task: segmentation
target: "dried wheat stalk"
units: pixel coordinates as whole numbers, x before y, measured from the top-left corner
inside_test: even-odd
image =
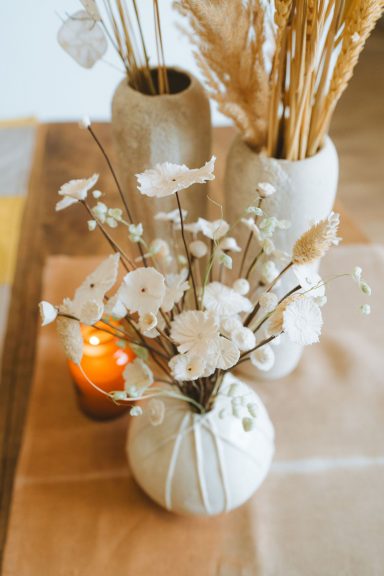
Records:
[[[234,121],[242,134],[244,141],[257,151],[264,147],[268,155],[293,160],[300,160],[315,154],[322,144],[336,106],[351,77],[363,46],[384,8],[384,0],[274,0],[275,48],[270,73],[267,72],[261,44],[264,40],[265,0],[177,0],[176,7],[188,18],[194,33],[192,40],[197,48],[196,59],[203,73],[212,98],[217,101],[220,110]]]

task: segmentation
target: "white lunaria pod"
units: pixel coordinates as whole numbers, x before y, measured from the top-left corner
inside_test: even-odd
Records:
[[[259,487],[268,473],[274,452],[274,429],[262,401],[252,389],[228,373],[225,377],[220,394],[212,410],[204,415],[194,413],[186,402],[163,397],[167,417],[156,427],[151,424],[150,412],[143,403],[143,415],[130,421],[127,449],[131,470],[138,484],[152,499],[163,507],[178,514],[209,516],[227,512],[245,503]],[[238,418],[232,414],[233,384],[237,384],[235,395],[239,397]],[[248,408],[252,404],[252,415]]]

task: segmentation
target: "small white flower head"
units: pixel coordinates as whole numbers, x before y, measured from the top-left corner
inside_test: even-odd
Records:
[[[189,224],[184,224],[184,230],[191,233],[195,237],[201,230],[200,221],[195,221],[197,222],[187,223]],[[180,224],[175,224],[175,229],[179,229],[181,228]]]
[[[305,346],[318,342],[323,322],[321,311],[318,305],[314,302],[312,298],[300,297],[289,303],[283,313],[283,330],[291,341],[297,344]]]
[[[234,282],[233,287],[234,290],[241,295],[244,296],[249,293],[250,287],[250,285],[247,279],[243,278],[239,278]]]
[[[275,293],[269,292],[264,292],[259,298],[259,304],[264,313],[268,313],[274,310],[278,304],[278,298]]]
[[[247,229],[253,233],[257,239],[257,240],[261,242],[263,238],[261,232],[254,219],[250,217],[251,218],[243,218],[241,219],[241,223],[245,225]]]
[[[263,215],[263,211],[261,208],[254,206],[250,206],[246,209],[246,213],[255,216],[261,216]]]
[[[47,301],[41,301],[39,304],[39,308],[41,319],[42,321],[41,326],[45,326],[53,322],[54,322],[57,317],[58,313],[58,309]]]
[[[143,409],[139,406],[135,406],[131,408],[129,414],[131,415],[129,416],[136,417],[141,416],[143,413]]]
[[[236,315],[233,316],[225,317],[221,320],[220,326],[220,330],[223,335],[229,338],[231,338],[233,332],[238,330],[242,328],[243,324],[240,318]]]
[[[217,356],[216,361],[216,368],[220,369],[227,370],[231,368],[236,365],[239,360],[240,356],[240,351],[236,344],[224,337],[220,337],[219,342],[219,347]]]
[[[152,313],[145,313],[147,314],[140,315],[138,325],[140,332],[144,334],[144,335],[148,332],[152,331],[157,325],[158,321],[156,315]]]
[[[147,196],[160,198],[172,195],[197,183],[204,183],[215,178],[213,173],[215,161],[214,155],[204,166],[198,169],[190,169],[184,165],[179,165],[166,162],[162,164],[158,164],[152,169],[147,170],[144,172],[136,175],[138,182],[138,189],[140,193]]]
[[[261,279],[263,283],[268,284],[272,283],[276,278],[278,276],[279,272],[273,260],[267,260],[263,265],[261,271]]]
[[[232,333],[231,338],[232,342],[236,345],[239,350],[244,351],[248,351],[255,347],[256,343],[256,338],[254,334],[250,329],[246,327],[242,327]]]
[[[99,190],[93,190],[92,193],[92,195],[94,199],[98,199],[103,195],[101,191]]]
[[[109,208],[106,216],[105,221],[108,226],[112,228],[116,228],[118,225],[118,223],[122,221],[122,218],[123,214],[121,209],[119,208]]]
[[[150,244],[150,254],[153,255],[162,260],[166,260],[169,258],[170,254],[170,248],[168,243],[164,240],[160,238],[155,238]]]
[[[253,309],[251,301],[232,289],[219,282],[212,282],[206,286],[204,293],[203,304],[206,309],[217,315],[226,317],[245,312],[249,312]]]
[[[132,242],[136,243],[140,242],[141,239],[143,234],[143,227],[141,223],[140,223],[136,225],[131,223],[128,227],[129,234],[129,238]]]
[[[269,256],[274,253],[275,249],[275,245],[273,241],[269,238],[267,238],[262,241],[261,246],[263,250],[264,254],[265,254],[268,256]]]
[[[168,363],[174,378],[179,381],[189,381],[194,380],[202,376],[205,368],[205,362],[204,357],[193,354],[180,354],[173,357]]]
[[[110,393],[110,395],[113,401],[116,402],[122,401],[126,401],[128,397],[126,392],[121,390],[117,390]]]
[[[207,312],[197,311],[188,311],[180,313],[171,324],[171,329],[170,334],[173,341],[177,344],[177,348],[180,353],[189,353],[203,357],[218,345],[219,331],[218,324],[215,316]]]
[[[101,20],[100,12],[99,11],[95,0],[80,0],[84,8],[87,12],[90,17],[95,21],[97,21]]]
[[[177,257],[177,261],[180,265],[184,267],[188,265],[188,261],[185,255],[179,254]]]
[[[358,266],[357,266],[353,269],[352,276],[353,280],[358,283],[362,280],[362,268]]]
[[[294,264],[300,265],[309,264],[323,257],[332,245],[337,245],[340,241],[337,235],[340,219],[339,214],[331,212],[327,219],[325,219],[315,224],[297,240],[294,246],[292,259]]]
[[[204,257],[208,252],[208,248],[206,244],[202,241],[198,240],[194,240],[196,241],[192,241],[189,245],[189,250],[191,254],[194,258],[199,258],[197,259]]]
[[[170,222],[174,224],[180,225],[181,222],[179,210],[178,208],[169,212],[158,212],[155,216],[155,220],[161,221],[165,221]],[[188,213],[186,210],[182,209],[182,216],[184,221],[187,217]]]
[[[234,237],[226,237],[221,240],[220,241],[218,246],[220,250],[224,251],[241,252],[241,248]]]
[[[79,122],[79,128],[83,130],[86,130],[91,126],[91,122],[89,116],[84,116]]]
[[[88,229],[89,231],[93,231],[95,230],[97,226],[97,222],[94,220],[88,220],[87,223]]]
[[[230,228],[229,224],[225,220],[221,219],[213,221],[209,221],[203,218],[199,218],[198,221],[199,229],[203,235],[212,240],[216,240],[217,241],[224,237],[228,232]]]
[[[364,294],[369,296],[372,294],[372,290],[370,286],[366,282],[362,280],[359,285],[360,289]]]
[[[223,252],[223,251],[219,249],[215,251],[215,256],[219,263],[223,265],[227,269],[231,270],[233,266],[233,261],[231,257],[225,252]]]
[[[108,45],[105,33],[101,26],[95,22],[95,19],[89,15],[89,11],[80,10],[73,14],[63,23],[58,32],[57,40],[60,45],[80,66],[88,69],[93,67],[95,63],[101,59],[107,51]]]
[[[161,306],[166,292],[165,281],[164,276],[151,266],[147,268],[139,268],[126,274],[120,287],[118,293],[118,297],[130,312],[137,312],[141,314],[151,313],[156,314]]]
[[[261,182],[257,184],[257,188],[256,189],[259,196],[264,199],[265,198],[272,196],[276,191],[275,187],[270,183],[266,182]]]
[[[108,212],[108,208],[105,203],[98,201],[96,205],[92,209],[92,213],[95,218],[103,224],[106,220]]]
[[[362,314],[363,315],[367,316],[371,314],[371,306],[368,304],[363,304],[362,306],[361,304],[360,310]]]
[[[102,303],[106,294],[114,285],[117,279],[119,263],[120,258],[119,254],[115,254],[109,256],[101,262],[101,264],[90,274],[86,278],[77,290],[76,290],[74,299],[71,305],[76,316],[86,301],[93,300]]]
[[[259,225],[261,240],[262,241],[268,238],[272,237],[278,225],[278,221],[276,217],[272,216],[264,218]]]
[[[163,302],[162,307],[165,312],[171,311],[175,304],[179,302],[182,298],[184,294],[189,288],[189,282],[187,281],[188,273],[188,269],[184,268],[179,274],[170,274],[166,276],[165,281],[166,287],[165,296]]]
[[[161,425],[164,420],[165,412],[165,405],[163,401],[159,399],[153,398],[148,402],[147,408],[149,421],[153,426],[157,426]]]
[[[154,381],[153,374],[150,368],[139,358],[135,358],[133,361],[127,364],[123,372],[124,384],[125,389],[129,397],[134,398],[140,397],[148,387],[152,385]]]
[[[275,362],[275,354],[271,346],[266,344],[251,353],[250,358],[252,365],[256,367],[259,371],[269,371],[273,366]]]
[[[62,185],[58,193],[59,195],[64,197],[56,204],[55,210],[60,211],[79,201],[83,201],[87,198],[87,194],[90,189],[95,185],[98,179],[98,174],[94,174],[94,175],[87,179],[82,179],[72,180]]]

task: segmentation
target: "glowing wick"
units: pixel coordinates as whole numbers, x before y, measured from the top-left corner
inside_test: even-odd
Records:
[[[92,345],[96,346],[100,344],[100,341],[98,337],[96,336],[91,336],[89,339],[89,343]]]

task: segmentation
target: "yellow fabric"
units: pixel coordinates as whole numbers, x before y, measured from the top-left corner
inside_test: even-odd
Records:
[[[16,197],[6,196],[0,198],[0,283],[12,283],[15,268],[17,253],[18,242],[20,233],[21,221],[25,202],[25,198],[18,196]]]

